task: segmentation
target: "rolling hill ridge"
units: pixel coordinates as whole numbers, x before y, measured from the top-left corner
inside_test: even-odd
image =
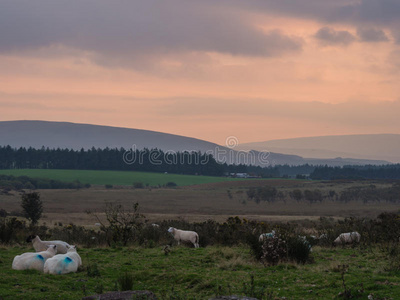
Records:
[[[273,145],[256,143],[240,145],[232,149],[210,142],[194,138],[146,130],[116,127],[64,122],[34,121],[0,121],[0,146],[9,145],[16,148],[23,147],[39,148],[43,147],[54,148],[65,148],[77,150],[94,148],[110,148],[141,149],[146,148],[163,150],[164,152],[193,151],[212,154],[219,162],[251,164],[263,166],[268,166],[282,164],[295,165],[310,164],[319,165],[340,166],[352,164],[357,165],[371,164],[375,165],[388,164],[386,160],[378,159],[372,160],[354,156],[346,156],[350,158],[316,157],[304,158],[294,151],[290,153],[280,153],[273,151]],[[236,151],[246,149],[246,153]],[[263,148],[269,152],[262,152]]]

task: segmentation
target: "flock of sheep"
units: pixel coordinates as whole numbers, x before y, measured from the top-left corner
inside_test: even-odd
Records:
[[[77,272],[78,268],[82,265],[82,261],[76,249],[76,246],[70,245],[66,242],[58,240],[52,241],[42,241],[39,236],[29,236],[26,242],[32,242],[34,248],[36,252],[28,252],[14,257],[12,264],[12,269],[17,270],[21,270],[34,269],[45,273],[57,275]],[[195,248],[199,248],[199,237],[197,233],[193,231],[185,231],[170,227],[168,230],[173,236],[178,243],[178,245],[182,242],[192,242]]]
[[[351,244],[360,242],[361,236],[358,232],[350,232],[346,233],[342,233],[333,241],[333,245],[337,246],[338,245]],[[275,231],[273,230],[269,233],[262,233],[259,237],[259,242],[263,242],[269,238],[273,238],[275,235]],[[322,234],[318,237],[317,237],[313,235],[310,236],[311,239],[316,240],[321,240],[326,239],[328,238],[327,234]],[[300,239],[304,241],[307,245],[311,245],[307,242],[306,236],[299,236]]]
[[[32,242],[34,248],[36,252],[32,252],[24,253],[15,257],[12,264],[13,269],[18,270],[35,269],[42,272],[56,275],[77,272],[78,267],[82,265],[82,261],[81,258],[77,252],[76,247],[63,241],[43,241],[37,236],[29,236],[26,242]],[[195,248],[199,248],[199,236],[196,232],[177,229],[171,226],[167,231],[172,234],[175,240],[180,244],[180,242],[189,242],[193,244]],[[341,233],[333,242],[334,245],[350,244],[360,241],[361,235],[357,232]],[[268,233],[264,233],[259,236],[259,241],[262,242],[275,236],[275,231]],[[304,235],[301,239],[311,247]],[[321,236],[317,239],[327,238],[326,234]]]
[[[197,233],[193,231],[188,231],[176,229],[176,228],[171,227],[167,230],[174,236],[174,239],[178,242],[178,246],[182,242],[191,242],[195,248],[199,248],[199,237]],[[347,244],[356,243],[360,242],[361,236],[358,232],[350,232],[346,233],[341,233],[333,242],[334,245],[342,245]],[[259,237],[259,242],[263,242],[269,238],[273,238],[276,233],[273,229],[270,233],[262,233]],[[316,239],[322,240],[327,238],[327,234],[323,234],[318,238],[315,236],[310,236],[311,238]],[[305,236],[299,236],[299,238],[309,245],[310,245],[307,240]]]
[[[65,274],[78,271],[78,267],[82,265],[82,260],[76,250],[76,247],[69,244],[63,241],[42,241],[39,236],[29,236],[26,242],[32,242],[34,248],[36,252],[29,252],[18,255],[14,258],[12,265],[12,269],[19,270],[35,269],[42,272],[56,275]]]

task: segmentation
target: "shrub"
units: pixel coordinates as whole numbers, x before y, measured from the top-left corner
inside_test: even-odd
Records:
[[[273,237],[265,239],[263,245],[262,244],[262,249],[263,255],[262,253],[261,259],[264,264],[275,265],[280,261],[285,259],[287,256],[287,249],[286,242],[287,241],[283,240],[278,234]]]
[[[178,185],[174,182],[167,182],[166,185],[166,187],[175,187]]]
[[[302,264],[306,263],[308,261],[311,250],[311,246],[309,242],[298,237],[294,237],[296,238],[292,238],[288,239],[287,245],[288,251],[288,258]]]
[[[123,246],[126,246],[129,241],[137,241],[140,232],[142,228],[145,217],[139,213],[139,204],[137,203],[132,204],[132,208],[125,209],[123,205],[114,203],[106,203],[105,210],[106,219],[109,224],[108,227],[104,225],[97,214],[93,213],[94,217],[98,220],[101,225],[100,230],[106,234],[107,240],[108,245],[116,245],[122,243]],[[87,213],[92,214],[91,211]]]
[[[133,185],[134,188],[140,189],[144,188],[144,184],[141,182],[134,182]]]
[[[2,209],[0,209],[0,217],[3,217],[4,218],[8,215],[6,210]]]
[[[262,243],[260,243],[258,237],[252,234],[248,234],[250,235],[247,235],[246,241],[250,248],[251,253],[254,258],[259,261],[262,257],[263,256],[263,252]]]
[[[26,239],[26,232],[29,230],[27,229],[25,221],[22,221],[18,220],[14,217],[10,218],[0,218],[0,243],[8,244],[12,242],[21,241]]]
[[[96,231],[92,229],[86,229],[85,227],[72,224],[65,226],[58,226],[47,230],[47,234],[49,239],[57,239],[66,240],[73,244],[78,244],[83,246],[86,248],[98,247],[98,246],[107,244],[107,240],[105,232],[100,231]]]

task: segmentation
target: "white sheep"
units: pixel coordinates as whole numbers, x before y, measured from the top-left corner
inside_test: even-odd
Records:
[[[361,235],[357,232],[350,232],[346,233],[342,233],[335,239],[333,243],[334,245],[349,244],[355,242],[360,242]]]
[[[77,272],[78,267],[82,265],[82,261],[80,256],[76,251],[76,246],[69,246],[67,254],[61,254],[57,255],[45,261],[44,268],[44,273],[47,273],[55,275],[65,274],[73,272]]]
[[[57,253],[59,254],[63,254],[67,253],[68,248],[66,247],[70,246],[69,244],[63,241],[58,240],[52,241],[42,241],[39,236],[36,236],[32,235],[27,238],[27,242],[32,242],[34,248],[36,252],[44,251],[46,250],[48,245],[57,245]]]
[[[263,241],[269,238],[273,238],[275,235],[275,231],[273,230],[269,233],[262,233],[259,237],[259,242],[265,242]]]
[[[177,229],[173,227],[171,227],[167,230],[174,236],[174,239],[178,242],[178,246],[182,240],[184,242],[192,242],[195,248],[199,248],[199,237],[197,233],[193,231],[186,231]]]
[[[52,257],[57,253],[57,245],[49,245],[46,251],[38,252],[30,252],[15,256],[12,263],[12,269],[16,270],[20,270],[35,269],[39,271],[43,272],[45,262]]]

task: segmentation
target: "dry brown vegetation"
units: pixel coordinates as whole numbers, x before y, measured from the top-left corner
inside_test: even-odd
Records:
[[[378,203],[366,204],[354,201],[347,203],[336,202],[326,199],[321,203],[310,204],[303,201],[298,203],[290,198],[272,203],[262,202],[258,204],[247,199],[246,190],[250,187],[271,186],[287,194],[294,189],[318,189],[324,192],[331,190],[338,192],[350,187],[371,185],[386,186],[391,184],[383,182],[361,181],[323,182],[311,181],[271,179],[272,180],[254,180],[235,182],[226,182],[171,189],[162,188],[158,189],[136,189],[124,187],[109,189],[100,186],[77,190],[39,190],[44,207],[44,215],[41,221],[50,225],[56,222],[93,226],[95,220],[86,211],[93,211],[100,212],[104,211],[105,202],[118,202],[125,206],[138,202],[140,206],[140,210],[151,221],[181,218],[190,222],[203,221],[209,219],[224,221],[230,216],[237,216],[251,220],[270,221],[282,221],[308,219],[316,219],[322,216],[339,217],[375,217],[383,211],[399,211],[400,205],[391,203]],[[21,195],[17,192],[12,191],[10,195],[0,195],[0,207],[9,212],[20,211]]]

